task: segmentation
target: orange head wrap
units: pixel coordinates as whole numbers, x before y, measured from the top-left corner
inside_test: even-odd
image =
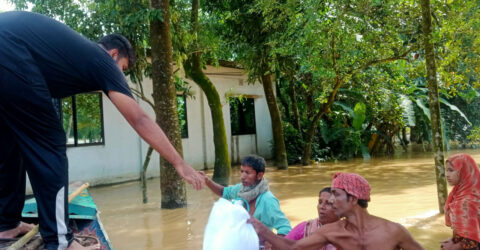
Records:
[[[349,194],[358,198],[358,199],[370,201],[370,186],[366,179],[359,175],[354,173],[336,173],[333,177],[331,187],[345,190]]]

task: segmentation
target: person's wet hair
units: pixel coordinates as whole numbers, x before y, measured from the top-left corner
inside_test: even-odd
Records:
[[[368,206],[368,202],[367,200],[357,199],[357,203],[360,207],[365,208],[369,207]],[[348,193],[346,193],[347,195],[347,199],[350,199],[350,197],[355,197],[353,196]]]
[[[101,38],[98,42],[98,44],[101,44],[107,51],[113,49],[117,49],[119,54],[120,58],[124,57],[128,59],[128,68],[132,68],[135,65],[136,61],[135,52],[127,38],[119,34],[111,34]]]
[[[241,165],[246,166],[248,166],[254,169],[257,173],[261,172],[265,172],[265,168],[266,164],[265,159],[261,157],[256,155],[248,155],[250,156],[245,156],[242,160]]]
[[[319,195],[324,192],[330,193],[331,195],[331,187],[326,187],[322,189],[321,189],[319,193]]]

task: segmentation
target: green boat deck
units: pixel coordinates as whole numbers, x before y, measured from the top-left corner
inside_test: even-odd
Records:
[[[69,204],[69,217],[72,219],[84,219],[95,220],[97,212],[97,207],[93,199],[85,188],[82,193],[75,197]],[[25,201],[24,208],[22,212],[22,216],[26,218],[38,218],[37,205],[35,198],[32,198]]]

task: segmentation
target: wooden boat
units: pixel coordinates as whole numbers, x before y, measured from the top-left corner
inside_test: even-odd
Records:
[[[92,245],[99,243],[100,245],[100,249],[105,250],[114,249],[101,222],[97,207],[93,199],[85,189],[69,203],[69,215],[70,221],[69,226],[79,243],[85,246]],[[31,199],[26,200],[22,214],[23,220],[26,222],[38,224],[37,204],[34,198]],[[25,246],[20,249],[30,250],[43,249],[43,243],[38,232]],[[6,249],[11,245],[15,243],[16,239],[12,240],[0,239],[0,249]]]

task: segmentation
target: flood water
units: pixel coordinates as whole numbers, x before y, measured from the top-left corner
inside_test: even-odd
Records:
[[[372,190],[368,211],[372,214],[400,223],[406,227],[417,241],[427,249],[439,249],[439,242],[451,236],[451,230],[444,225],[444,216],[438,214],[438,209],[433,158],[430,153],[410,152],[406,155],[389,158],[377,158],[366,161],[359,159],[344,161],[321,163],[306,167],[294,166],[282,172],[268,167],[265,176],[270,184],[270,189],[278,198],[282,209],[293,226],[305,220],[317,217],[316,206],[319,189],[330,185],[331,178],[335,172],[355,172],[365,177],[370,183]],[[207,188],[197,192],[189,186],[187,192],[188,204],[186,208],[167,210],[160,209],[159,178],[148,181],[149,204],[142,204],[142,195],[139,181],[105,187],[91,188],[90,192],[95,200],[101,213],[101,218],[115,249],[201,249],[204,231],[212,205],[218,198]],[[240,179],[238,168],[234,168],[230,183],[238,183]],[[480,163],[480,151],[461,151],[470,154]],[[451,155],[460,151],[449,151],[446,156]],[[206,172],[211,176],[212,172]]]

